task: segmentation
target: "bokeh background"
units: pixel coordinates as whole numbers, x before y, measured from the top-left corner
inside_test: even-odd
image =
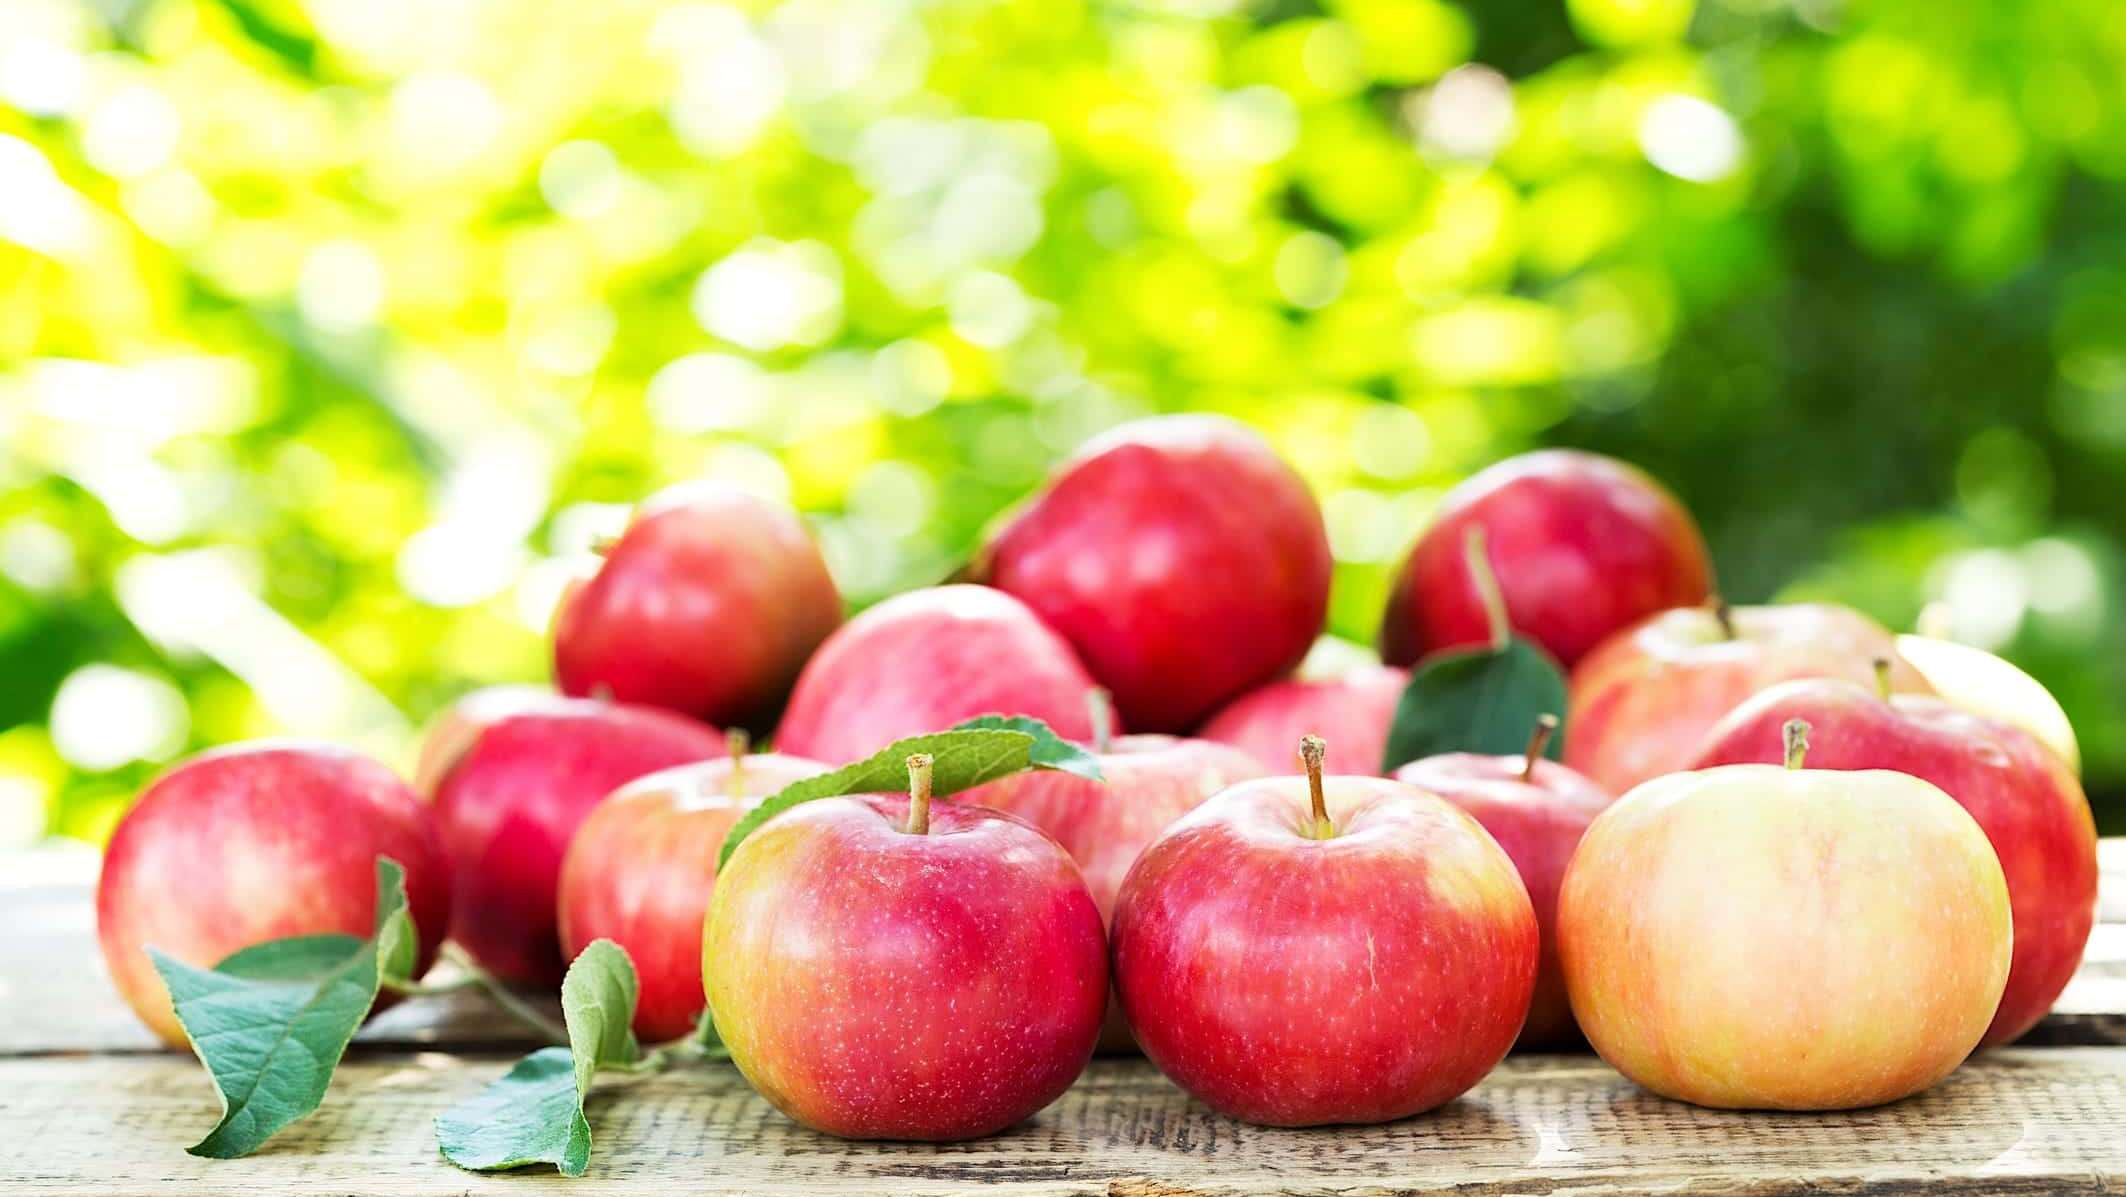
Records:
[[[54,834],[96,841],[159,765],[201,745],[283,731],[353,740],[401,761],[423,718],[472,684],[546,675],[545,627],[560,582],[645,491],[682,477],[727,476],[793,500],[815,520],[842,588],[858,605],[951,572],[989,520],[1089,433],[1146,411],[1228,411],[1273,437],[1322,495],[1337,557],[1334,629],[1370,641],[1390,567],[1446,486],[1496,458],[1539,444],[1587,445],[1640,462],[1674,487],[1703,520],[1730,596],[1838,598],[1901,628],[1941,601],[1957,637],[2006,653],[2056,690],[2078,726],[2104,825],[2126,830],[2126,520],[2126,27],[2115,0],[1470,0],[798,0],[735,4],[511,0],[0,0],[0,846]]]

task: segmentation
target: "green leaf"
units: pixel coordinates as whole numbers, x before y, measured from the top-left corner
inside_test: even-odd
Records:
[[[723,1043],[715,1027],[712,1012],[704,1008],[690,1039],[699,1048],[702,1057],[712,1059],[728,1059],[730,1055],[728,1047]]]
[[[1096,782],[1103,779],[1096,760],[1086,750],[1061,738],[1038,719],[990,715],[971,719],[949,730],[902,739],[853,764],[794,783],[763,800],[736,823],[726,837],[719,858],[719,870],[745,838],[769,819],[803,802],[844,795],[903,791],[908,784],[907,757],[920,753],[933,757],[932,795],[943,797],[1028,769],[1063,770]]]
[[[571,965],[563,981],[561,1003],[571,1045],[545,1048],[529,1055],[473,1097],[436,1117],[435,1128],[440,1151],[452,1164],[474,1171],[500,1170],[549,1163],[566,1176],[582,1176],[587,1169],[593,1140],[583,1106],[599,1067],[632,1065],[641,1059],[641,1050],[630,1028],[639,992],[638,977],[626,952],[610,940],[600,939],[587,946]]]
[[[1542,650],[1515,636],[1501,648],[1442,653],[1421,664],[1403,691],[1390,729],[1381,769],[1386,772],[1423,757],[1452,752],[1504,755],[1522,754],[1541,715],[1562,716],[1566,708],[1566,682],[1561,670]],[[1562,755],[1563,733],[1551,738],[1546,754],[1555,759]]]
[[[224,1113],[214,1128],[188,1151],[207,1158],[234,1158],[249,1154],[282,1129],[318,1108],[345,1048],[373,1004],[378,990],[380,940],[386,940],[394,958],[411,952],[411,920],[406,911],[402,869],[396,862],[380,856],[377,862],[376,938],[365,940],[339,934],[302,936],[242,948],[209,970],[193,968],[150,947],[150,957],[168,989],[179,1020],[215,1083]]]

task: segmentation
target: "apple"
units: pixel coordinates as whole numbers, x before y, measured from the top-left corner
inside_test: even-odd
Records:
[[[726,754],[724,735],[705,724],[659,708],[554,697],[477,726],[438,783],[433,803],[456,883],[450,936],[489,972],[506,980],[538,986],[557,986],[564,969],[556,928],[557,886],[564,850],[589,811],[616,788],[648,773]]]
[[[591,810],[569,844],[559,876],[558,929],[563,956],[572,959],[595,939],[608,938],[627,951],[640,981],[633,1028],[640,1039],[654,1044],[688,1035],[705,1007],[701,968],[702,931],[722,844],[732,825],[760,800],[797,781],[828,771],[823,763],[777,754],[750,754],[736,742],[730,757],[667,769],[629,782]]]
[[[1502,756],[1462,753],[1436,755],[1406,764],[1394,774],[1396,779],[1446,799],[1476,819],[1511,858],[1529,894],[1540,931],[1540,956],[1529,1016],[1516,1044],[1522,1050],[1570,1046],[1579,1040],[1557,958],[1556,900],[1566,867],[1587,827],[1613,797],[1572,769],[1541,757],[1558,722],[1545,716],[1522,756]]]
[[[2093,814],[2078,779],[2056,754],[2020,727],[1967,711],[1935,697],[1890,694],[1843,682],[1817,680],[1791,683],[1765,691],[1733,711],[1715,728],[1695,763],[1699,767],[1776,759],[1782,724],[1798,718],[1820,729],[1808,763],[1820,770],[1892,770],[1922,779],[1947,792],[1975,819],[1997,853],[2013,906],[2013,966],[1984,1041],[1990,1045],[2013,1041],[2042,1019],[2081,963],[2094,918],[2099,880]]]
[[[1303,481],[1256,433],[1231,418],[1177,414],[1124,424],[1084,444],[1038,495],[987,542],[974,576],[1018,597],[1074,646],[1094,676],[1112,693],[1124,725],[1141,732],[1181,732],[1239,694],[1292,670],[1321,630],[1329,594],[1331,558],[1320,509]]]
[[[1508,1052],[1527,1015],[1537,966],[1538,930],[1529,898],[1509,858],[1471,817],[1415,787],[1381,777],[1322,776],[1323,743],[1308,736],[1302,749],[1308,775],[1242,781],[1184,816],[1144,850],[1125,881],[1112,918],[1112,955],[1123,1008],[1145,1054],[1180,1087],[1221,1113],[1243,1121],[1280,1126],[1381,1122],[1406,1117],[1449,1101],[1479,1081]]]
[[[1196,733],[1202,738],[1231,745],[1262,761],[1282,759],[1304,734],[1318,734],[1337,747],[1339,772],[1379,775],[1384,758],[1387,736],[1409,673],[1397,667],[1369,664],[1332,678],[1295,677],[1269,683],[1247,693],[1214,714]]]
[[[1945,639],[1916,635],[1898,635],[1896,643],[1897,654],[1917,671],[1940,697],[1952,704],[1999,721],[2022,727],[2058,754],[2071,770],[2079,776],[2081,764],[2077,735],[2058,701],[2041,683],[2010,662],[1984,650]]]
[[[1415,543],[1396,576],[1380,630],[1381,656],[1391,664],[1408,665],[1442,649],[1483,645],[1493,639],[1484,606],[1465,559],[1465,544],[1471,529],[1483,531],[1514,631],[1537,644],[1568,669],[1611,634],[1663,609],[1704,603],[1712,590],[1710,559],[1697,526],[1675,497],[1647,474],[1625,463],[1593,453],[1559,449],[1520,454],[1477,473],[1447,493],[1433,522]]]
[[[209,968],[240,949],[278,938],[334,932],[367,938],[374,930],[377,857],[386,855],[403,867],[409,907],[420,940],[416,976],[432,962],[450,919],[450,870],[428,810],[400,778],[379,762],[335,746],[294,741],[261,741],[201,753],[158,777],[119,822],[107,848],[97,889],[97,933],[106,963],[122,996],[153,1032],[175,1047],[188,1042],[146,949],[152,947],[194,967]]]
[[[959,584],[917,590],[887,599],[857,616],[828,638],[801,673],[775,743],[781,751],[838,765],[858,760],[902,737],[942,730],[971,717],[988,714],[1028,715],[1043,720],[1064,738],[1083,740],[1092,733],[1083,698],[1094,683],[1068,644],[1017,598],[987,587]]]
[[[1826,677],[1871,681],[1873,658],[1892,660],[1892,685],[1900,691],[1928,692],[1926,681],[1896,655],[1894,635],[1850,607],[1801,603],[1770,606],[1679,608],[1663,612],[1615,636],[1586,657],[1572,672],[1564,762],[1612,793],[1622,793],[1649,778],[1688,767],[1711,726],[1741,702],[1770,685],[1801,678]]]
[[[1980,1043],[2009,973],[2011,933],[2008,885],[1979,825],[1938,787],[1901,772],[1803,768],[1808,725],[1794,721],[1779,765],[1731,765],[1662,776],[1626,794],[1593,822],[1568,868],[1559,901],[1558,940],[1573,1008],[1592,1046],[1624,1075],[1657,1094],[1712,1107],[1820,1110],[1873,1106],[1922,1091],[1947,1075]],[[1817,752],[1835,751],[1856,729],[1827,723],[1816,730]]]
[[[466,693],[433,718],[421,738],[413,774],[413,788],[424,800],[433,798],[444,777],[487,727],[511,715],[544,708],[571,710],[570,701],[549,688],[530,684],[506,684],[483,687]]]
[[[910,758],[911,795],[828,798],[800,804],[770,820],[737,847],[716,886],[705,925],[701,961],[714,1026],[742,1074],[770,1103],[803,1126],[845,1138],[950,1141],[988,1135],[1029,1117],[1061,1095],[1084,1069],[1099,1033],[1109,980],[1099,911],[1068,854],[1034,827],[1002,812],[930,799],[929,758]]]
[[[842,603],[817,546],[794,511],[729,483],[691,482],[662,491],[644,503],[622,535],[606,549],[597,573],[570,590],[558,611],[554,633],[555,676],[563,693],[670,708],[711,723],[763,729],[771,724],[807,657],[842,620]]]

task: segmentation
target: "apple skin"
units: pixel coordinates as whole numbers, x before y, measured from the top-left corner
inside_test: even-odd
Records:
[[[1188,813],[1142,853],[1124,884],[1113,919],[1111,953],[1124,1010],[1147,1057],[1182,1088],[1230,1118],[1273,1126],[1384,1122],[1435,1108],[1474,1086],[1510,1049],[1528,1011],[1537,965],[1538,931],[1530,900],[1510,860],[1474,820],[1440,799],[1389,779],[1331,775],[1323,783],[1335,836],[1314,839],[1306,778],[1281,777],[1242,782]]]
[[[487,727],[511,715],[542,709],[569,710],[571,701],[544,686],[525,684],[506,684],[483,687],[466,693],[433,717],[422,736],[413,773],[413,789],[425,800],[432,800],[446,775]]]
[[[943,730],[970,717],[988,714],[1028,715],[1043,720],[1064,739],[1089,740],[1092,729],[1085,696],[1095,685],[1068,644],[1016,598],[995,589],[963,584],[921,589],[890,598],[864,611],[827,639],[800,675],[775,741],[779,751],[840,765],[859,760],[902,737]]]
[[[1036,1113],[1064,1092],[1084,1068],[1099,1032],[1108,986],[1106,951],[1097,908],[1067,853],[1032,826],[1001,812],[947,802],[932,803],[928,834],[906,833],[907,799],[873,796],[815,800],[780,814],[742,842],[719,879],[706,921],[701,959],[714,1025],[740,1071],[770,1103],[803,1126],[845,1138],[952,1141],[995,1133]]]
[[[1178,414],[1127,423],[1089,441],[1057,472],[1043,492],[1001,526],[975,566],[976,577],[1021,599],[1074,646],[1098,681],[1110,691],[1123,724],[1141,732],[1182,732],[1239,694],[1292,670],[1323,628],[1332,562],[1320,509],[1303,480],[1254,431],[1227,417]]]
[[[623,534],[606,550],[597,573],[570,590],[559,609],[554,630],[555,677],[563,693],[673,709],[711,723],[763,730],[770,725],[808,656],[842,620],[842,602],[818,548],[794,511],[728,483],[693,482],[666,489],[645,502]]]
[[[1948,640],[1916,635],[1899,635],[1896,642],[1899,654],[1919,672],[1939,696],[1952,704],[1993,719],[2020,726],[2056,752],[2078,777],[2082,771],[2078,738],[2059,701],[2037,680],[2004,658],[1975,647]]]
[[[1882,1104],[1926,1089],[1953,1070],[1979,1043],[2008,975],[2011,935],[2008,894],[1999,864],[1974,821],[1939,789],[1907,775],[1745,765],[1662,776],[1623,796],[1591,825],[1566,873],[1557,916],[1562,963],[1578,1022],[1600,1055],[1636,1083],[1664,1096],[1718,1108],[1843,1109]],[[1816,727],[1808,760],[1852,734],[1844,728]]]
[[[565,969],[557,935],[557,889],[562,860],[569,841],[592,808],[621,785],[651,772],[727,755],[725,737],[712,727],[662,709],[588,700],[555,698],[493,721],[477,731],[438,785],[433,804],[456,881],[450,937],[488,971],[506,980],[533,986],[557,986]]]
[[[1466,563],[1465,544],[1470,529],[1481,528],[1514,632],[1536,643],[1567,669],[1613,633],[1659,611],[1706,602],[1711,590],[1710,557],[1695,522],[1671,493],[1637,467],[1597,454],[1564,448],[1521,454],[1479,472],[1452,489],[1398,571],[1379,635],[1382,657],[1391,664],[1408,665],[1442,649],[1489,644],[1492,631]]]
[[[1930,693],[1926,681],[1896,654],[1894,635],[1858,611],[1837,605],[1797,603],[1732,609],[1736,638],[1728,639],[1712,609],[1686,607],[1663,612],[1615,636],[1581,661],[1571,674],[1564,762],[1618,795],[1648,779],[1688,767],[1712,726],[1741,702],[1771,685],[1800,678],[1829,677],[1873,684],[1875,659],[1892,661],[1891,687],[1902,692]]]
[[[1301,736],[1321,734],[1337,754],[1331,763],[1342,773],[1376,775],[1381,771],[1389,729],[1409,675],[1407,669],[1371,664],[1330,679],[1290,678],[1270,683],[1245,694],[1212,716],[1197,733],[1200,738],[1229,744],[1262,761],[1288,761]]]
[[[416,977],[431,964],[450,920],[449,866],[429,811],[399,777],[379,762],[335,746],[290,740],[246,743],[199,754],[158,777],[120,821],[106,851],[97,891],[97,930],[104,958],[122,996],[157,1036],[179,1048],[188,1042],[145,948],[152,947],[195,967],[209,968],[240,949],[275,938],[334,932],[366,938],[374,931],[377,856],[389,856],[404,868],[408,904],[420,941]]]
[[[639,978],[639,995],[632,1027],[643,1042],[663,1043],[689,1034],[705,1006],[701,967],[702,934],[722,844],[732,825],[762,799],[794,782],[829,771],[823,763],[777,754],[755,754],[685,765],[636,778],[593,808],[570,842],[561,868],[558,896],[558,930],[563,957],[572,959],[595,939],[608,938],[627,951]]]
[[[1540,956],[1530,1012],[1515,1047],[1523,1051],[1574,1046],[1579,1040],[1557,955],[1556,916],[1558,893],[1567,866],[1587,826],[1612,802],[1612,796],[1572,769],[1540,758],[1528,780],[1523,780],[1527,757],[1453,753],[1419,759],[1397,770],[1394,778],[1445,799],[1475,818],[1511,858],[1530,896],[1540,933]]]
[[[2013,905],[2013,967],[1983,1043],[1994,1046],[2017,1039],[2043,1018],[2080,965],[2094,919],[2099,875],[2093,814],[2079,782],[2057,755],[2021,728],[1963,710],[1935,697],[1894,695],[1887,701],[1860,685],[1818,680],[1792,683],[1765,691],[1731,713],[1710,736],[1696,763],[1700,767],[1776,758],[1780,726],[1789,718],[1802,718],[1818,729],[1807,760],[1812,770],[1886,769],[1918,777],[1945,791],[1976,819],[1998,856]]]

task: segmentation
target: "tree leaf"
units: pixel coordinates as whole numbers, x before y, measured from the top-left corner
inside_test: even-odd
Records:
[[[1030,768],[1067,771],[1094,781],[1103,780],[1096,760],[1082,748],[1059,737],[1040,720],[992,715],[969,720],[949,730],[901,739],[862,760],[830,772],[795,782],[763,800],[732,827],[721,848],[719,870],[741,842],[768,819],[804,802],[843,795],[903,791],[907,785],[907,757],[920,753],[933,757],[932,795],[944,797]]]
[[[435,1129],[440,1150],[452,1164],[473,1171],[501,1170],[550,1163],[566,1176],[582,1176],[587,1169],[593,1140],[583,1107],[599,1067],[632,1065],[642,1058],[640,1048],[630,1028],[639,992],[638,977],[627,953],[611,940],[599,939],[587,946],[571,964],[563,980],[561,1003],[570,1046],[544,1048],[522,1059],[505,1075],[436,1118]]]
[[[379,985],[379,940],[332,934],[269,941],[237,951],[210,970],[193,968],[150,947],[150,957],[169,991],[178,1018],[216,1086],[224,1112],[214,1128],[188,1151],[207,1158],[234,1158],[249,1154],[280,1130],[317,1109],[347,1045],[374,1002]],[[412,921],[406,911],[402,868],[389,858],[378,857],[376,924],[395,957],[410,952]]]
[[[1384,773],[1423,757],[1451,752],[1512,755],[1523,753],[1538,719],[1545,713],[1562,718],[1566,709],[1567,687],[1562,671],[1540,648],[1515,636],[1502,647],[1442,653],[1420,664],[1401,695],[1389,733],[1382,766]],[[1546,754],[1555,760],[1562,756],[1563,732],[1551,738]]]

